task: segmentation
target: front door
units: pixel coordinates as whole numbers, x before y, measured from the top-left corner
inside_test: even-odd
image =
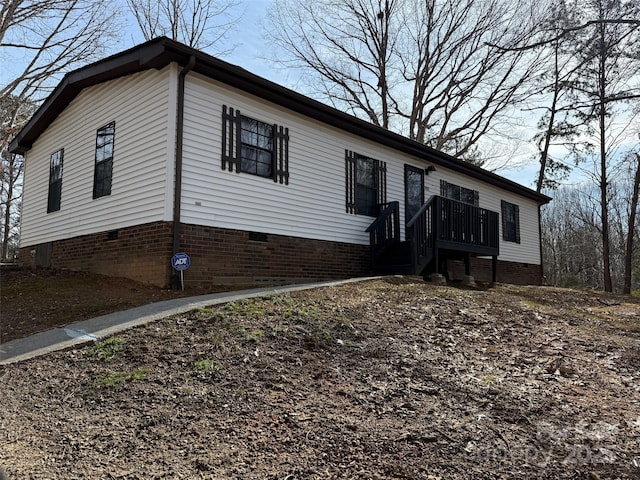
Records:
[[[408,165],[404,165],[405,185],[405,224],[417,213],[424,203],[424,171],[425,170]],[[407,229],[406,234],[407,239],[411,238],[412,234],[412,229]]]

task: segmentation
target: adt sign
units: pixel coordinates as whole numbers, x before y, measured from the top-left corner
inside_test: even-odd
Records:
[[[187,269],[190,265],[190,256],[185,253],[176,253],[171,259],[171,263],[173,268],[178,271],[182,271]]]

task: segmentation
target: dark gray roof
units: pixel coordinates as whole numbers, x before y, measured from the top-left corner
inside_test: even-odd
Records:
[[[531,199],[541,204],[549,202],[550,198],[517,183],[422,144],[352,116],[251,73],[246,70],[164,37],[160,37],[97,62],[68,73],[9,145],[9,150],[14,153],[25,153],[52,122],[67,106],[83,88],[134,73],[150,69],[160,69],[174,61],[184,67],[192,56],[196,59],[194,71],[304,115],[373,141],[414,156],[432,164],[446,167]]]

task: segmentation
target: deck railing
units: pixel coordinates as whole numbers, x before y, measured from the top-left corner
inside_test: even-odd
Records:
[[[439,249],[445,249],[484,255],[498,255],[499,245],[498,213],[472,205],[439,196],[432,196],[406,224],[407,230],[411,244],[411,256],[415,273],[421,273],[425,266],[436,256]]]
[[[370,251],[372,267],[374,267],[377,259],[389,248],[400,241],[399,202],[395,201],[379,205],[380,214],[365,231],[370,234]]]
[[[494,249],[496,255],[499,244],[499,214],[490,210],[443,197],[436,197],[436,202],[440,203],[440,224],[436,238],[442,248],[456,248],[467,251],[469,246],[472,252],[477,253],[481,250],[486,250],[485,254],[492,254]]]
[[[432,196],[406,224],[408,239],[410,241],[411,255],[411,262],[415,273],[420,273],[432,258],[434,250],[436,236],[434,230],[437,226],[438,222],[434,222],[434,211],[437,211],[439,206],[437,202],[438,197]]]

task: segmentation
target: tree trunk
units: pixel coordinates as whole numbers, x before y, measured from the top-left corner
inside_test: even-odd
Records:
[[[559,78],[558,55],[558,42],[556,41],[554,48],[555,59],[554,80],[554,85],[552,101],[550,109],[550,117],[544,141],[544,145],[540,160],[540,169],[536,187],[536,191],[540,194],[544,183],[547,162],[551,140],[553,133],[556,111],[559,92]]]
[[[9,237],[11,228],[11,220],[13,193],[14,181],[13,162],[10,163],[9,180],[7,186],[7,197],[4,215],[4,222],[2,235],[1,256],[0,258],[4,261],[8,260]]]
[[[637,161],[633,187],[633,192],[631,200],[630,213],[628,220],[627,234],[625,250],[624,267],[624,277],[623,294],[631,294],[631,288],[633,261],[633,244],[635,232],[635,227],[636,215],[638,204],[638,199],[640,191],[640,153],[636,153],[636,159]]]
[[[598,115],[599,119],[600,167],[600,199],[602,230],[603,275],[604,291],[609,292],[613,292],[613,287],[611,275],[610,254],[610,243],[608,209],[608,185],[607,162],[606,139],[606,80],[606,69],[607,49],[605,35],[605,25],[599,25],[600,35],[599,42],[599,68],[598,72],[599,104]]]
[[[388,1],[385,1],[384,10],[379,11],[378,18],[380,21],[380,32],[381,38],[378,47],[377,57],[379,73],[379,86],[381,91],[382,123],[383,128],[388,129],[390,117],[388,99],[389,94],[387,78],[387,58],[389,38],[389,25],[391,12]]]

